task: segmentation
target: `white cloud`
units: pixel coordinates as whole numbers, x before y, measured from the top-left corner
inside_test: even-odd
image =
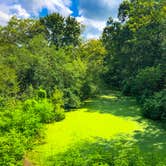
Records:
[[[102,32],[102,31],[105,26],[105,21],[99,20],[95,20],[83,17],[83,16],[79,17],[76,18],[78,22],[79,22],[86,26],[85,29],[85,31],[83,35],[84,36],[88,39],[91,39],[98,38]]]
[[[38,17],[42,9],[45,8],[47,9],[49,13],[56,12],[57,12],[63,15],[63,16],[67,16],[71,14],[72,12],[70,8],[72,1],[73,0],[0,0],[0,25],[6,25],[6,24],[10,18],[14,15],[21,18],[26,18],[34,16],[34,17]],[[122,0],[79,0],[79,4],[78,8],[80,16],[76,19],[80,21],[86,26],[86,29],[83,35],[87,38],[98,38],[100,35],[102,31],[105,26],[105,22],[107,21],[108,17],[113,16],[111,17],[116,18],[118,7]]]
[[[79,11],[80,17],[78,18],[77,19],[87,26],[84,34],[87,38],[98,38],[101,34],[107,20],[111,15],[115,20],[116,18],[119,5],[122,1],[123,0],[80,0]]]
[[[26,18],[30,17],[30,15],[25,9],[20,6],[22,5],[16,4],[14,5],[9,8],[11,15],[16,15],[20,18]]]
[[[95,20],[83,17],[83,16],[79,17],[76,18],[78,22],[81,22],[82,24],[94,27],[101,31],[102,29],[103,31],[103,27],[105,26],[105,21],[99,20]]]
[[[38,16],[39,16],[39,12],[43,9],[41,8],[47,8],[47,9],[50,13],[54,12],[58,12],[62,14],[64,16],[70,15],[72,12],[69,8],[69,7],[71,3],[71,1],[69,0],[62,0],[64,1],[60,0],[20,0],[19,2],[23,8],[27,10],[27,11],[33,15]]]
[[[100,34],[96,34],[88,33],[86,35],[86,39],[90,39],[88,40],[93,39],[98,39],[99,35]]]
[[[9,19],[10,19],[10,15],[7,14],[1,11],[0,12],[0,25],[5,26]]]
[[[10,18],[14,15],[18,16],[20,18],[26,18],[30,17],[30,16],[25,9],[22,8],[21,5],[17,4],[12,5],[6,4],[0,4],[1,11],[0,12],[0,25],[4,26],[5,25],[6,25]]]
[[[116,17],[117,9],[119,5],[119,3],[123,0],[80,0],[80,14],[88,18],[94,19],[97,20],[102,20],[108,18],[111,14],[111,16]]]
[[[71,0],[32,0],[4,0],[2,3],[1,0],[0,1],[0,25],[6,25],[10,18],[14,15],[15,15],[20,18],[27,18],[33,16],[38,17],[40,12],[43,8],[45,8],[47,9],[49,13],[56,12],[57,12],[63,15],[63,16],[67,16],[71,14],[72,12],[69,7],[70,7],[71,3]]]

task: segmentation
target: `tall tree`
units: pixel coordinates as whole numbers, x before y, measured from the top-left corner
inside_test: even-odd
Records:
[[[162,18],[165,18],[164,7],[164,1],[149,0],[149,1],[138,0],[134,0],[130,1],[124,0],[119,8],[119,12],[118,16],[120,21],[114,21],[111,19],[108,20],[107,25],[104,30],[102,39],[106,48],[107,48],[108,52],[107,62],[109,66],[109,73],[107,78],[111,78],[107,81],[111,81],[114,84],[120,86],[124,79],[126,79],[136,74],[139,70],[148,66],[153,66],[158,64],[162,57],[162,48],[161,43],[163,43],[163,35],[161,35],[164,31]]]
[[[22,46],[23,44],[27,44],[29,40],[33,38],[36,34],[37,36],[40,32],[40,34],[44,34],[44,28],[38,20],[30,19],[19,19],[15,16],[11,18],[7,26],[3,27],[0,28],[0,44],[4,44],[3,43],[7,44],[11,44],[19,46]]]
[[[79,44],[79,39],[81,32],[80,24],[76,21],[76,19],[70,16],[68,17],[67,17],[65,21],[64,34],[63,44],[66,45],[68,45],[73,44],[74,46]]]
[[[62,45],[62,41],[64,34],[64,22],[65,18],[58,13],[52,13],[54,14],[47,15],[47,16],[40,19],[40,21],[45,27],[47,31],[47,37],[50,42],[54,44],[58,47]]]
[[[79,43],[79,39],[81,31],[81,27],[79,23],[76,20],[76,19],[70,16],[66,18],[57,13],[54,13],[40,19],[40,21],[45,27],[47,31],[47,37],[50,42],[58,47],[60,47],[68,45],[76,45]]]

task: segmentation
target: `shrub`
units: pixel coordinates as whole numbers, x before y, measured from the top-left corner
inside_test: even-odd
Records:
[[[35,140],[37,135],[38,139],[39,139],[41,135],[42,126],[40,122],[40,118],[37,116],[31,111],[20,109],[19,108],[19,107],[13,110],[3,110],[3,112],[0,112],[0,140],[0,165],[7,166],[11,165],[20,166],[22,165],[22,159],[25,152],[27,150],[31,149],[36,142]]]
[[[58,121],[56,122],[63,120],[65,117],[65,113],[63,107],[62,109],[60,105],[56,105],[55,110],[55,121]]]
[[[34,110],[36,114],[40,116],[42,124],[43,123],[49,123],[53,121],[54,121],[55,111],[54,113],[54,108],[52,104],[53,103],[48,102],[48,100],[46,99],[45,99],[38,101],[35,105]]]
[[[138,147],[136,147],[133,145],[127,145],[120,141],[112,141],[100,140],[97,142],[92,142],[94,143],[86,142],[80,143],[77,145],[70,147],[66,152],[55,155],[49,156],[45,162],[52,166],[56,165],[61,166],[67,165],[68,166],[97,166],[101,165],[102,166],[141,166],[162,165],[164,162],[162,157],[157,156],[157,154],[150,153],[146,154],[141,152]]]
[[[68,90],[65,91],[64,98],[64,102],[65,100],[64,104],[65,108],[76,108],[80,107],[81,103],[80,98],[77,94],[73,93],[72,91],[68,89]]]
[[[40,93],[38,93],[38,97],[36,98],[39,100],[33,99],[29,99],[25,101],[23,106],[23,110],[27,112],[30,112],[40,118],[40,122],[43,123],[49,123],[55,121],[53,120],[59,121],[65,118],[65,115],[63,107],[64,104],[63,99],[63,94],[60,90],[56,89],[55,90],[51,99],[51,101],[49,101],[46,97],[46,93],[45,91],[40,89]]]
[[[26,140],[27,140],[25,136],[22,134],[18,132],[14,129],[13,129],[8,133],[4,134],[3,136],[0,136],[0,165],[3,166],[20,166],[22,165],[22,161],[21,161],[23,157],[24,153],[26,149],[26,144],[28,144]]]
[[[11,117],[12,119],[11,112],[8,110],[2,110],[4,111],[0,111],[0,134],[2,134],[2,136],[5,132],[9,132],[11,128],[12,124]]]
[[[131,86],[131,93],[135,96],[136,96],[138,100],[141,99],[141,96],[147,97],[152,95],[153,93],[161,90],[164,86],[163,80],[164,80],[163,74],[160,68],[160,66],[156,66],[158,67],[148,67],[144,69],[140,70],[133,81],[133,84]]]
[[[131,92],[132,85],[135,84],[133,82],[133,78],[129,78],[128,80],[124,80],[122,83],[122,92],[123,94],[128,96],[129,94],[129,96],[132,95]]]
[[[41,137],[43,126],[42,128],[42,123],[46,123],[50,122],[54,120],[59,121],[65,118],[64,111],[60,106],[59,108],[56,104],[56,110],[53,105],[53,104],[48,101],[48,99],[43,99],[38,100],[33,99],[29,99],[24,102],[22,107],[21,105],[12,110],[6,110],[0,111],[0,161],[0,165],[6,166],[11,165],[21,166],[22,162],[21,161],[26,150],[28,150],[32,148],[34,144],[36,144],[38,140],[39,142]]]
[[[33,113],[33,108],[34,108],[37,102],[35,99],[27,99],[23,104],[23,110],[26,111],[30,111],[30,109]]]
[[[99,85],[95,85],[94,83],[90,82],[85,82],[82,87],[81,90],[81,96],[82,100],[89,99],[87,98],[93,97],[100,92],[97,91],[99,91],[98,88]]]
[[[147,99],[145,99],[145,101],[142,107],[143,114],[147,117],[154,120],[161,120],[166,121],[166,90],[161,90],[163,91],[157,92],[151,97]]]
[[[47,95],[45,90],[41,89],[39,89],[37,93],[39,99],[46,99]]]
[[[55,121],[58,121],[56,122],[63,120],[65,117],[64,109],[63,108],[64,104],[63,97],[63,92],[60,90],[56,88],[55,89],[53,95],[51,99],[54,106],[55,116]]]
[[[7,107],[2,105],[4,109],[0,109],[0,165],[5,166],[21,166],[22,164],[22,159],[26,150],[28,150],[32,149],[35,144],[39,142],[43,135],[42,136],[43,131],[43,127],[42,123],[46,123],[54,121],[54,120],[59,121],[65,118],[64,110],[62,109],[61,105],[62,103],[58,105],[59,104],[53,105],[46,97],[45,99],[46,96],[44,91],[42,91],[42,95],[36,99],[29,99],[23,102],[18,102],[16,107],[12,107],[8,110],[5,109]],[[7,102],[6,106],[10,105]]]
[[[41,119],[40,119],[39,115],[33,114],[35,113],[31,111],[33,110],[29,110],[25,112],[22,110],[17,109],[19,110],[14,110],[12,113],[12,124],[13,128],[14,128],[19,132],[23,134],[23,135],[27,137],[27,140],[29,140],[29,145],[27,146],[31,147],[31,143],[32,144],[34,143],[32,142],[31,141],[31,140],[33,141],[34,138],[36,138],[36,134],[39,137],[41,133],[42,129]]]
[[[54,119],[55,114],[53,104],[48,101],[48,99],[43,99],[36,101],[38,100],[31,99],[30,100],[26,100],[23,106],[24,110],[27,111],[32,112],[32,114],[36,114],[35,115],[40,117],[40,121],[43,123],[48,123],[53,121]]]
[[[54,92],[51,99],[52,99],[52,102],[55,106],[57,104],[61,106],[62,108],[64,105],[63,96],[63,92],[60,90],[56,88],[55,88]]]

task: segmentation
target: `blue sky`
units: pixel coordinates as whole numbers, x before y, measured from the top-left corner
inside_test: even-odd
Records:
[[[73,13],[72,12],[72,16],[77,17],[79,16],[79,0],[72,0],[72,2],[70,8],[71,9]]]
[[[84,37],[88,39],[93,38],[97,38],[100,36],[103,29],[108,18],[108,17],[113,16],[111,17],[116,18],[119,4],[123,1],[121,0],[0,0],[0,25],[4,26],[13,15],[15,15],[20,18],[39,17],[45,16],[46,15],[50,13],[57,12],[61,14],[66,17],[70,15],[74,16],[80,22],[85,25]]]

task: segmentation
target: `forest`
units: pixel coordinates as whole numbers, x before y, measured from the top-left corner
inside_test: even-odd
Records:
[[[29,18],[27,19],[20,19],[15,16],[12,17],[6,26],[0,26],[0,166],[19,166],[23,165],[40,166],[166,166],[166,69],[166,0],[124,0],[120,5],[118,11],[117,20],[109,17],[100,39],[84,40],[81,35],[85,27],[72,16],[64,17],[58,13],[53,13],[38,19]]]

